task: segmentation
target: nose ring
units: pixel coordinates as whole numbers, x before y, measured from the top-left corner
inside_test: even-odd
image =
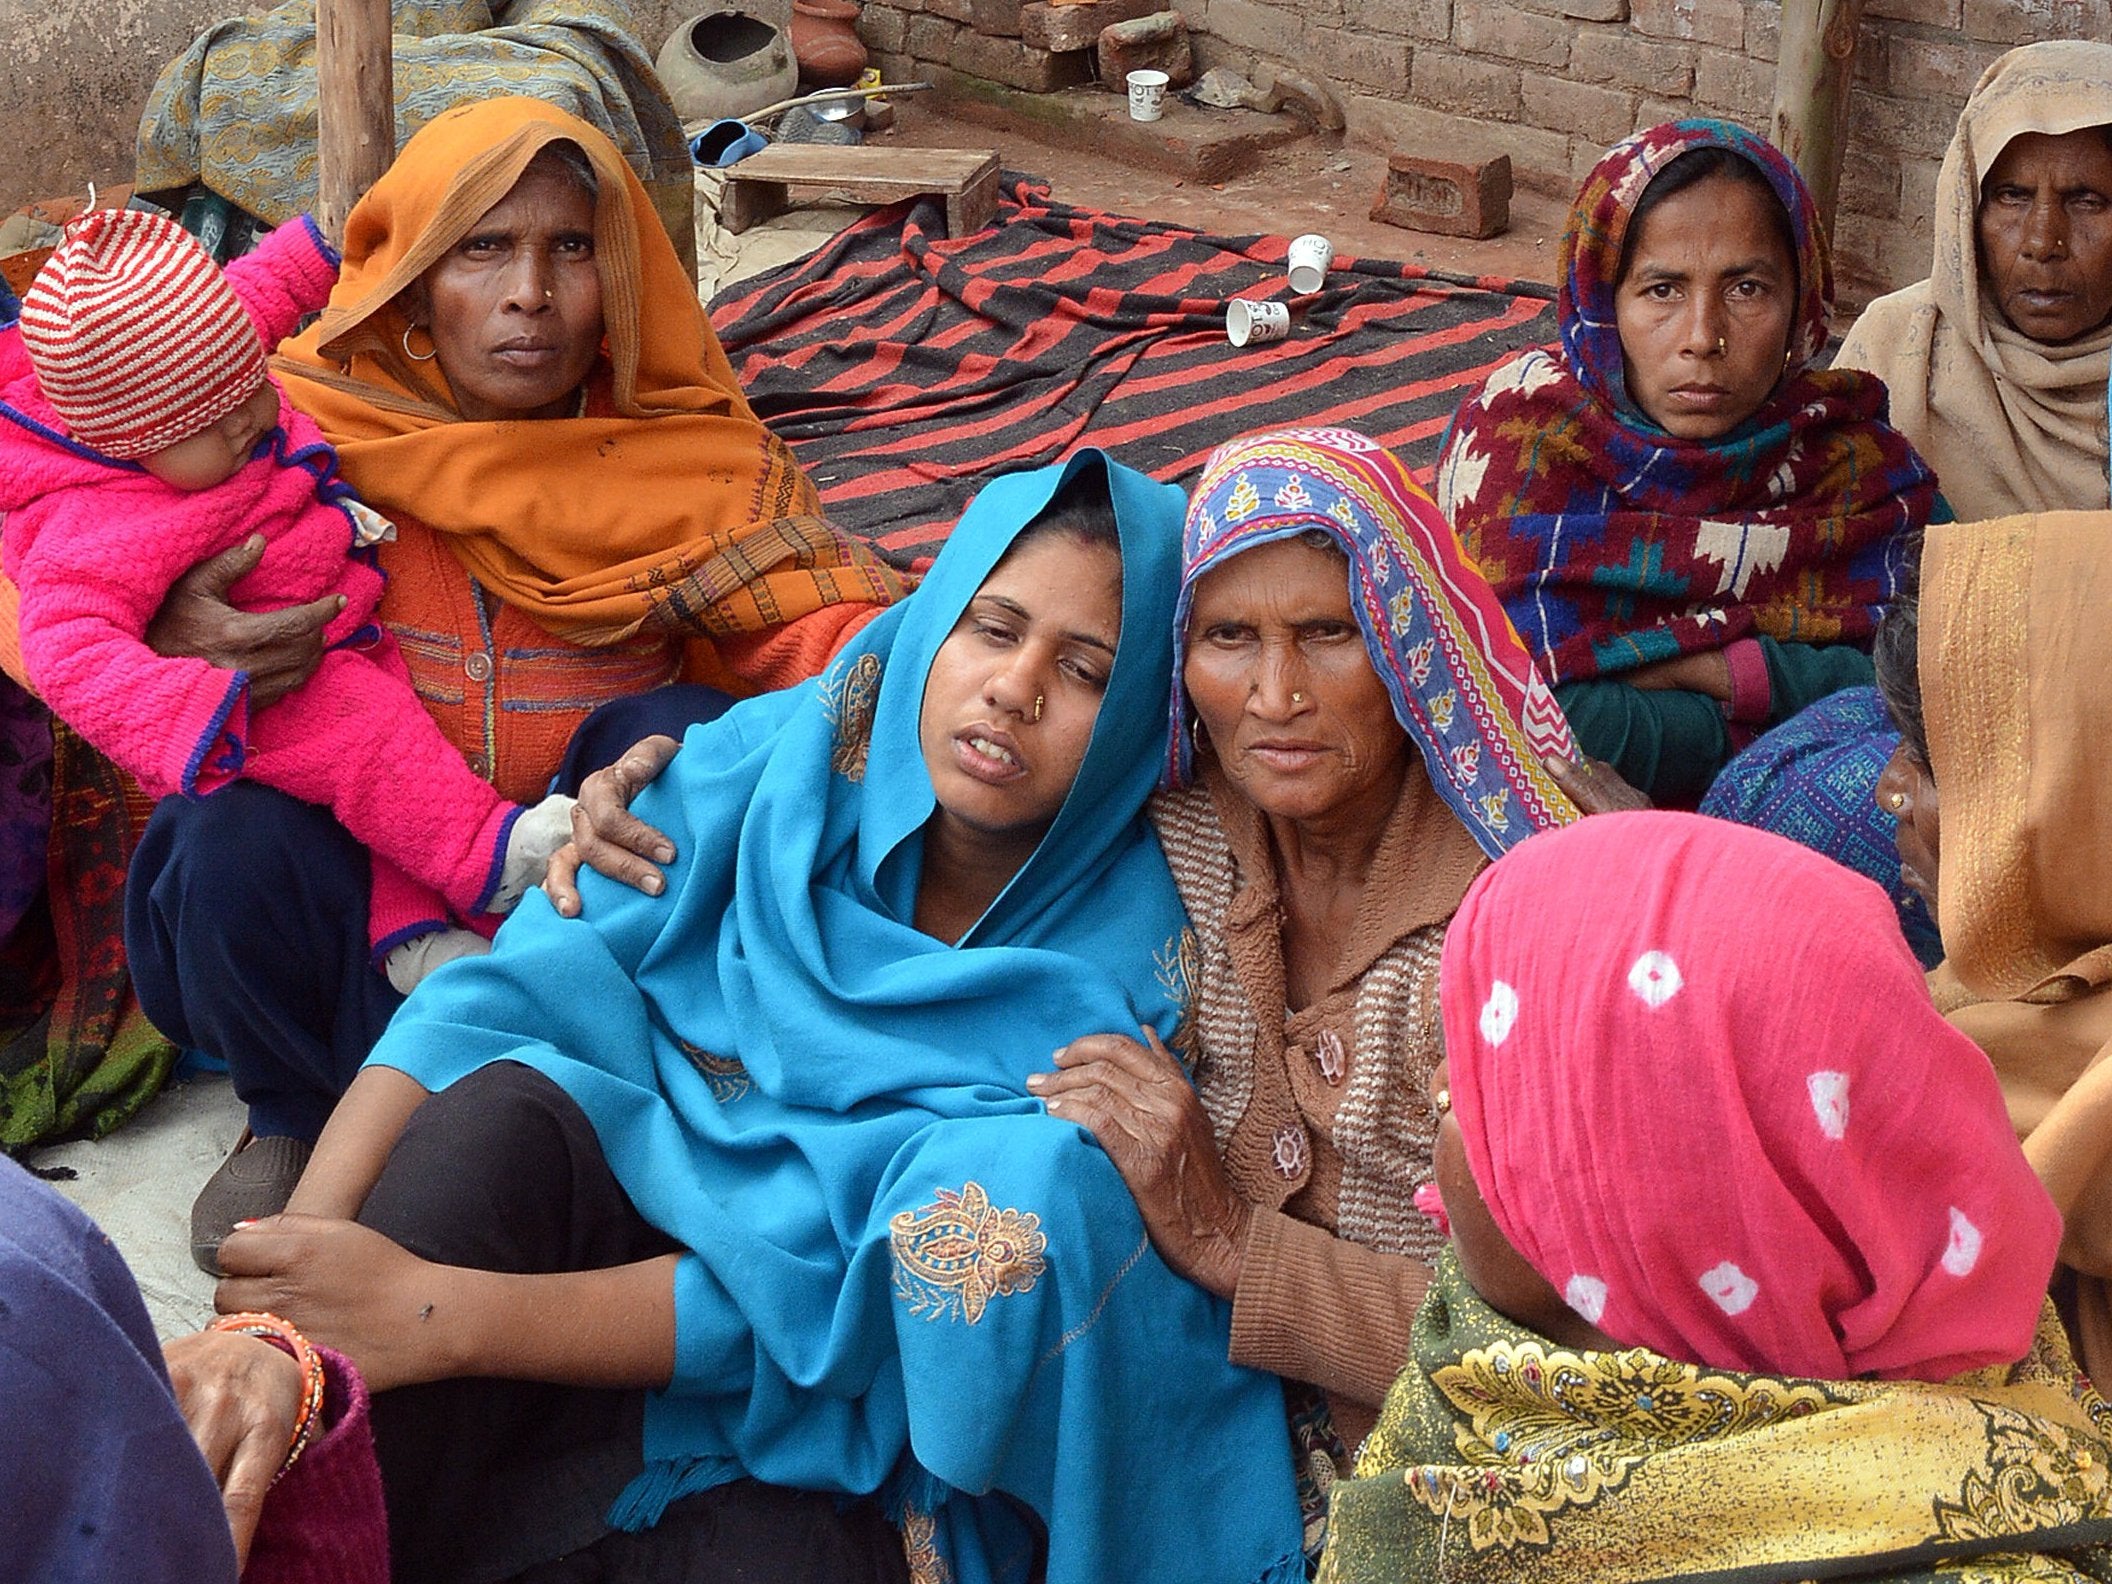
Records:
[[[1903,792],[1895,791],[1887,796],[1886,801],[1888,808],[1896,814],[1904,810],[1907,803],[1907,797]]]
[[[543,297],[546,301],[554,299],[554,290],[546,287],[543,291]]]
[[[1727,340],[1725,336],[1719,335],[1715,343],[1716,356],[1722,357],[1727,355]]]
[[[1032,719],[1037,722],[1042,718],[1045,700],[1044,695],[1038,693],[1034,702]]]
[[[1303,692],[1295,691],[1291,695],[1291,701],[1295,704],[1303,704],[1306,700],[1306,696]]]

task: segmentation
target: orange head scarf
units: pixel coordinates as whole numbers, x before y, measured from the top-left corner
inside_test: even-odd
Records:
[[[370,504],[440,531],[473,578],[556,635],[581,645],[614,645],[651,629],[682,637],[725,638],[780,625],[836,602],[890,603],[906,589],[899,575],[820,517],[817,496],[788,449],[751,411],[646,192],[614,145],[594,127],[537,99],[497,98],[452,109],[421,128],[348,218],[341,279],[318,323],[283,345],[275,363],[291,398],[338,448],[344,475]],[[559,141],[579,146],[598,177],[594,235],[606,334],[604,356],[590,380],[593,411],[578,417],[480,422],[461,419],[437,363],[415,363],[405,351],[402,294],[506,196],[539,152]]]

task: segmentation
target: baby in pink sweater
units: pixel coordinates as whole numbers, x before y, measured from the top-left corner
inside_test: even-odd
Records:
[[[474,774],[419,702],[393,638],[374,620],[383,583],[370,546],[395,532],[338,478],[336,456],[311,419],[284,403],[264,353],[328,300],[337,258],[307,218],[281,227],[223,273],[176,223],[148,211],[94,210],[74,223],[23,299],[17,349],[0,353],[0,552],[21,593],[21,646],[32,684],[55,713],[156,795],[204,795],[240,775],[329,808],[374,858],[370,933],[376,964],[405,992],[431,966],[482,945],[569,835],[570,798],[554,797],[523,811]],[[260,533],[268,543],[259,564],[229,592],[242,609],[277,610],[337,592],[343,607],[326,629],[324,658],[308,681],[263,708],[251,708],[248,673],[154,653],[143,635],[173,583],[198,562]]]

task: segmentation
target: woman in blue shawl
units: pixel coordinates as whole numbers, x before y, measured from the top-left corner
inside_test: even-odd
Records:
[[[576,1546],[629,1542],[679,1502],[740,1479],[849,1497],[878,1492],[899,1519],[913,1574],[969,1581],[1027,1576],[1044,1523],[1049,1580],[1295,1578],[1300,1535],[1276,1381],[1227,1363],[1228,1309],[1158,1259],[1121,1177],[1083,1129],[1045,1116],[1024,1082],[1076,1033],[1142,1024],[1173,1040],[1186,1000],[1183,912],[1141,812],[1161,762],[1182,495],[1091,453],[984,489],[915,597],[871,623],[815,683],[746,703],[703,728],[637,807],[678,849],[658,897],[594,878],[579,920],[532,897],[489,956],[439,972],[398,1017],[336,1115],[289,1215],[229,1238],[221,1303],[269,1303],[358,1360],[377,1387],[455,1394],[456,1433],[406,1481],[383,1390],[376,1412],[401,1565],[424,1577],[502,1577]],[[578,1114],[641,1226],[620,1250],[565,1228],[568,1264],[474,1268],[489,1224],[527,1220],[566,1189],[514,1180],[533,1149],[493,1140],[464,1096],[524,1067],[548,1078]],[[613,1487],[608,1457],[524,1474],[519,1446],[537,1415],[489,1420],[489,1384],[460,1376],[651,1390]],[[476,1514],[515,1513],[550,1542],[539,1555],[407,1556],[403,1532],[461,1539]],[[1076,525],[1073,498],[1105,478],[1120,564]],[[575,1512],[581,1491],[598,1493],[589,1533]],[[376,1147],[402,1137],[378,1183]]]

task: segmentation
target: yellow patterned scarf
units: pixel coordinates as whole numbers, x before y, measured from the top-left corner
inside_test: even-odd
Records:
[[[1562,1351],[1493,1311],[1464,1280],[1448,1250],[1415,1328],[1412,1358],[1359,1457],[1356,1478],[1336,1486],[1321,1580],[1494,1584],[1634,1584],[1673,1579],[1736,1579],[1739,1584],[1785,1584],[1815,1578],[2112,1581],[2112,1454],[2105,1403],[2078,1374],[2050,1304],[2025,1361],[1936,1383],[1775,1378],[1702,1369],[1640,1349],[1601,1353]]]

